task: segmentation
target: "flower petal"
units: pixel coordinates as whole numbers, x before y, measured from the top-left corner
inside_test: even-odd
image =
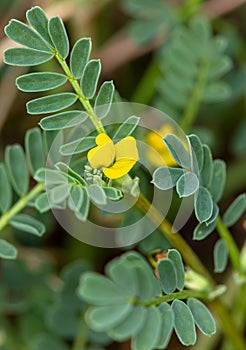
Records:
[[[135,164],[136,162],[137,161],[132,159],[128,159],[124,158],[126,159],[121,159],[116,161],[111,167],[107,168],[106,167],[103,171],[106,176],[111,179],[116,179],[121,177],[127,174],[132,168]]]
[[[94,168],[107,167],[111,165],[114,161],[115,157],[115,147],[111,139],[105,134],[99,134],[96,139],[97,146],[93,148],[88,152],[87,157],[91,167]]]
[[[131,136],[128,136],[118,142],[115,146],[116,156],[116,162],[119,160],[131,160],[135,161],[135,162],[139,160],[139,156],[135,138]]]

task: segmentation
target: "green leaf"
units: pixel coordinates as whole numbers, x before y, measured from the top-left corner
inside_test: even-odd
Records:
[[[202,302],[194,298],[190,298],[187,300],[187,304],[189,308],[190,309],[196,324],[202,333],[208,336],[210,336],[216,332],[216,327],[215,322],[210,312]]]
[[[12,40],[24,46],[41,51],[47,52],[51,52],[51,49],[49,45],[33,30],[25,24],[17,20],[14,19],[13,18],[5,28],[5,34]]]
[[[84,69],[88,61],[91,52],[91,48],[92,44],[90,38],[82,38],[77,41],[73,47],[72,52],[71,50],[70,66],[72,73],[75,78],[79,79],[82,77]]]
[[[84,194],[83,195],[83,201],[82,205],[79,210],[79,211],[76,212],[76,216],[79,220],[84,221],[86,221],[89,213],[90,204],[90,200],[86,190],[82,188]]]
[[[147,310],[147,315],[145,319],[145,322],[140,330],[133,338],[132,345],[132,349],[135,350],[147,350],[155,348],[155,344],[158,343],[159,338],[162,330],[162,321],[161,314],[158,308],[154,307],[149,307]]]
[[[174,315],[171,306],[167,303],[162,303],[158,308],[161,314],[162,318],[162,323],[161,334],[157,345],[155,346],[159,349],[165,349],[167,346],[171,337],[174,325]]]
[[[203,163],[204,157],[203,147],[201,142],[198,136],[193,134],[188,136],[190,142],[192,158],[192,170],[198,174],[201,171]]]
[[[201,184],[205,187],[209,188],[209,187],[211,183],[213,172],[213,161],[210,149],[207,145],[203,145],[203,150],[204,156],[203,165],[201,173],[201,179],[200,177]]]
[[[116,326],[126,319],[129,314],[130,314],[133,307],[131,304],[125,303],[126,304],[120,303],[122,304],[114,305],[100,306],[89,309],[86,314],[86,320],[89,326],[95,331],[106,331]]]
[[[140,119],[140,117],[132,116],[130,116],[122,123],[113,136],[113,140],[120,140],[126,137],[127,136],[131,135],[136,128],[139,123]]]
[[[72,105],[77,99],[77,95],[73,93],[57,93],[59,94],[54,94],[52,95],[39,98],[32,100],[27,103],[27,112],[30,114],[40,114],[56,112],[66,108]]]
[[[153,175],[153,179],[151,182],[158,188],[162,190],[167,190],[174,187],[176,184],[178,180],[184,173],[183,169],[164,166],[159,168],[158,168],[154,171]]]
[[[172,293],[177,287],[177,275],[174,262],[171,259],[167,258],[163,258],[165,259],[160,259],[157,264],[157,268],[162,288],[165,293],[168,294]]]
[[[84,179],[75,171],[71,168],[65,163],[61,162],[57,162],[59,163],[55,164],[55,167],[61,171],[66,174],[70,177],[71,180],[71,177],[73,181],[75,181],[80,184],[85,185],[86,185],[86,183]]]
[[[196,227],[193,233],[193,239],[196,240],[201,240],[205,238],[214,231],[214,230],[216,226],[216,220],[208,225],[204,222],[205,223],[199,223]]]
[[[28,190],[29,182],[29,177],[26,162],[24,151],[20,145],[16,144],[16,145],[7,146],[5,154],[7,169],[9,176],[11,182],[14,189],[19,196],[22,196],[26,194]]]
[[[186,304],[180,300],[174,300],[172,304],[172,308],[174,315],[174,328],[178,338],[182,344],[186,346],[193,345],[195,344],[196,340],[196,334],[194,320],[192,314],[190,310]]]
[[[113,97],[114,91],[114,86],[113,81],[105,81],[101,86],[98,93],[95,101],[94,110],[97,117],[101,118],[101,119],[105,117],[108,113],[110,109]]]
[[[35,337],[33,343],[32,341],[32,346],[31,350],[44,350],[42,349],[51,350],[69,350],[68,346],[62,341],[54,336],[52,336],[48,334],[39,334],[39,335]]]
[[[217,204],[213,203],[213,209],[211,217],[204,223],[207,225],[207,226],[214,222],[217,222],[217,218],[219,214],[219,208]]]
[[[17,215],[10,219],[10,225],[18,230],[26,232],[40,237],[41,236],[45,233],[45,227],[43,223],[32,217],[28,215],[24,214],[17,214]]]
[[[204,102],[208,103],[215,102],[221,102],[226,100],[231,96],[232,92],[230,87],[227,83],[223,82],[213,82],[215,83],[210,83],[204,90],[202,98]]]
[[[233,63],[230,57],[229,56],[221,55],[220,56],[215,59],[217,60],[212,61],[210,64],[208,72],[208,77],[211,79],[219,79],[225,74],[230,71],[233,66]]]
[[[100,186],[96,184],[92,184],[87,187],[87,192],[91,200],[97,205],[103,205],[107,204],[107,199],[106,195],[104,191]]]
[[[84,137],[80,139],[76,140],[73,141],[61,146],[60,150],[61,154],[65,156],[79,154],[87,150],[96,146],[95,139],[95,137],[93,136],[87,136],[89,137]]]
[[[37,170],[44,167],[45,166],[45,162],[43,145],[42,136],[40,131],[39,128],[34,128],[28,130],[25,135],[25,148],[28,162],[32,175],[34,175]]]
[[[99,77],[100,76],[101,68],[101,64],[99,60],[90,60],[86,65],[84,69],[80,84],[81,84],[81,89],[84,96],[89,99],[92,99],[95,94]]]
[[[213,211],[213,203],[212,198],[210,193],[205,187],[201,186],[199,189],[197,196],[195,200],[195,214],[197,218],[197,219],[200,223],[208,221],[212,215]]]
[[[224,240],[223,239],[219,239],[216,243],[214,247],[214,253],[213,251],[214,259],[214,270],[216,273],[220,273],[224,271],[227,265],[228,259],[228,251],[227,246]]]
[[[125,303],[127,301],[127,297],[119,287],[108,278],[97,273],[93,272],[85,272],[81,277],[78,292],[80,297],[88,303],[99,306]]]
[[[50,200],[53,205],[53,203],[56,204],[63,203],[64,201],[69,195],[72,184],[70,183],[64,183],[59,185],[58,185],[51,189],[48,193]]]
[[[113,187],[103,187],[103,189],[108,199],[115,201],[116,201],[122,198],[123,196],[122,192],[120,192],[122,191]]]
[[[223,221],[227,227],[229,227],[235,224],[239,219],[246,209],[246,193],[239,195],[232,203],[226,211],[223,216]]]
[[[113,339],[120,342],[128,340],[130,337],[136,335],[142,328],[146,319],[147,315],[147,310],[145,309],[141,306],[134,306],[132,310],[128,317],[118,325],[119,326],[114,327],[108,331],[109,336]]]
[[[15,247],[13,245],[2,239],[0,239],[0,258],[7,259],[16,259],[17,257],[17,251]]]
[[[177,192],[180,198],[185,197],[191,196],[193,194],[198,190],[199,186],[199,181],[195,173],[191,172],[186,172],[179,178],[176,184],[176,186]]]
[[[52,130],[59,130],[72,127],[79,125],[84,122],[87,118],[87,113],[83,111],[76,110],[73,110],[69,111],[63,112],[46,117],[42,119],[41,120],[39,124],[43,130],[51,131]]]
[[[176,281],[177,287],[179,290],[183,289],[185,281],[185,274],[184,267],[180,253],[175,249],[169,249],[168,252],[168,259],[170,259],[174,264],[176,272]]]
[[[216,203],[220,200],[223,194],[226,178],[226,166],[225,162],[219,159],[215,159],[213,163],[213,167],[212,178],[210,187],[210,191],[213,199]]]
[[[84,197],[84,193],[83,189],[79,186],[76,186],[71,189],[70,196],[68,201],[68,205],[70,209],[74,211],[78,211],[81,207],[83,202]]]
[[[49,34],[56,49],[59,55],[63,58],[67,58],[67,57],[69,53],[69,41],[64,24],[60,17],[54,17],[49,20],[48,27]]]
[[[48,198],[48,194],[45,192],[46,193],[41,193],[35,200],[34,206],[40,213],[44,213],[50,210],[51,206],[50,202]]]
[[[62,85],[67,81],[67,77],[65,75],[58,73],[43,72],[40,72],[36,73],[32,73],[26,74],[21,76],[16,79],[16,84],[20,91],[30,92],[47,91],[56,88]]]
[[[178,164],[184,168],[190,169],[191,165],[191,158],[184,145],[181,141],[176,135],[172,134],[169,134],[165,136],[163,140],[168,148],[174,159]]]
[[[48,28],[48,19],[45,13],[39,6],[34,6],[36,7],[33,7],[27,11],[26,16],[28,21],[32,26],[41,36],[44,40],[52,46],[53,46],[52,42],[49,35]]]
[[[0,199],[0,211],[3,213],[8,210],[11,206],[12,202],[12,189],[8,179],[8,175],[4,164],[2,163],[0,163],[0,194],[1,192]]]
[[[34,178],[37,182],[45,182],[47,186],[48,185],[61,184],[67,182],[67,177],[56,170],[47,168],[44,168],[40,169],[35,173]]]
[[[53,54],[45,52],[32,49],[24,48],[11,48],[4,51],[4,62],[7,64],[17,66],[32,66],[39,65],[39,64],[47,62],[53,58]]]

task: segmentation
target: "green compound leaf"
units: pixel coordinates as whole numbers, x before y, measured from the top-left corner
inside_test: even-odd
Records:
[[[80,139],[76,140],[73,141],[61,146],[60,150],[61,154],[65,156],[79,154],[92,148],[96,146],[95,139],[95,137],[93,136],[87,136],[89,137],[84,137]]]
[[[32,217],[28,215],[24,214],[19,214],[10,219],[10,225],[18,230],[26,232],[40,237],[41,236],[45,233],[45,227],[43,223]]]
[[[36,73],[32,73],[26,74],[21,76],[16,79],[16,84],[20,91],[31,92],[47,91],[58,87],[62,85],[67,81],[67,77],[65,75],[58,73],[43,72],[40,72]]]
[[[127,295],[125,295],[122,289],[121,289],[114,283],[108,278],[97,273],[91,272],[87,272],[82,275],[79,286],[78,293],[87,303],[99,306],[106,305],[121,304],[127,302]]]
[[[190,135],[189,134],[188,138],[190,142],[192,159],[192,169],[195,173],[199,174],[199,173],[202,169],[203,162],[204,160],[204,156],[203,147],[201,142],[198,136],[194,134]]]
[[[7,259],[16,259],[17,257],[17,251],[15,247],[13,245],[2,239],[0,239],[0,258]]]
[[[29,182],[29,176],[27,168],[25,155],[23,150],[21,146],[17,144],[15,145],[7,146],[5,154],[7,169],[10,179],[11,182],[14,189],[19,196],[22,196],[26,194],[28,190]]]
[[[50,113],[59,111],[68,107],[72,105],[77,99],[77,95],[73,93],[57,93],[59,94],[54,94],[52,95],[39,98],[32,100],[27,103],[27,112],[34,115],[37,114]]]
[[[103,189],[108,199],[111,200],[115,201],[121,199],[123,196],[122,192],[120,192],[122,191],[113,187],[103,187]]]
[[[84,69],[80,84],[81,85],[81,89],[84,96],[89,99],[92,99],[95,94],[100,74],[101,70],[101,64],[99,60],[90,60],[86,65]]]
[[[227,227],[229,227],[235,224],[239,219],[246,209],[246,193],[239,195],[232,203],[226,211],[223,216],[223,221]]]
[[[141,117],[131,116],[128,118],[122,123],[113,136],[113,140],[120,140],[126,137],[127,136],[131,135],[136,128],[139,123]]]
[[[177,287],[177,279],[176,270],[174,262],[171,259],[167,258],[163,258],[165,259],[160,259],[157,264],[157,268],[162,288],[165,293],[168,294],[172,293]]]
[[[72,184],[70,183],[65,183],[56,186],[49,191],[48,193],[50,201],[51,201],[52,205],[55,204],[63,203],[65,200],[69,195]]]
[[[14,19],[13,18],[5,28],[5,34],[12,40],[24,46],[41,51],[47,52],[50,53],[51,49],[49,45],[33,30],[25,24],[17,20]]]
[[[72,127],[79,125],[84,122],[87,118],[87,113],[83,111],[76,110],[73,110],[69,111],[63,112],[46,117],[42,119],[41,120],[39,124],[43,130],[51,131],[52,130],[59,130]]]
[[[197,196],[197,198],[195,200],[195,213],[196,217],[200,223],[202,223],[208,221],[212,215],[213,211],[213,203],[212,198],[210,193],[205,187],[201,186],[199,189]]]
[[[210,149],[207,145],[203,145],[203,150],[204,156],[203,165],[201,173],[201,179],[200,177],[201,184],[205,187],[209,188],[209,187],[211,183],[213,172],[213,161]]]
[[[106,194],[102,188],[102,187],[96,184],[92,184],[87,187],[87,192],[89,196],[92,201],[93,202],[97,205],[103,205],[107,204],[107,199]]]
[[[179,178],[176,184],[176,189],[179,196],[181,198],[190,196],[196,192],[198,192],[197,191],[199,187],[199,181],[195,173],[190,172],[186,172]]]
[[[40,132],[39,128],[34,128],[28,130],[25,135],[25,148],[28,162],[32,175],[34,175],[38,169],[42,168],[45,166],[45,162],[43,144],[41,132]]]
[[[45,192],[46,193],[41,193],[35,200],[34,206],[40,213],[44,213],[51,209],[51,205],[48,196],[49,195]]]
[[[70,194],[68,201],[68,207],[73,211],[78,211],[81,207],[83,202],[84,196],[84,191],[80,186],[76,186],[72,188]]]
[[[161,314],[162,322],[161,333],[157,343],[156,346],[157,349],[165,349],[167,346],[171,337],[174,325],[174,315],[171,306],[167,303],[162,303],[158,308]]]
[[[47,62],[53,58],[53,54],[42,51],[34,50],[35,49],[21,48],[11,48],[4,51],[4,62],[7,64],[17,66],[32,66],[39,65],[39,64]]]
[[[196,333],[194,321],[191,311],[185,303],[179,300],[174,300],[172,304],[172,308],[174,315],[174,328],[178,338],[182,344],[186,346],[193,345],[195,344],[196,340]]]
[[[90,38],[82,38],[77,41],[73,47],[72,52],[71,50],[70,66],[72,73],[75,78],[79,79],[82,77],[84,69],[88,61],[91,51],[92,44]]]
[[[105,81],[101,86],[98,93],[95,102],[94,109],[96,116],[102,119],[102,118],[106,117],[109,111],[110,110],[114,92],[114,86],[113,81]]]
[[[210,187],[210,191],[213,199],[216,203],[220,200],[223,194],[226,178],[226,166],[225,162],[219,159],[215,159],[217,160],[214,160],[213,165],[212,179]]]
[[[168,251],[168,259],[170,259],[174,264],[176,272],[176,282],[177,287],[179,290],[183,289],[185,281],[185,274],[184,267],[180,253],[175,249],[171,249],[169,250]]]
[[[165,136],[163,140],[168,148],[174,159],[178,164],[184,168],[190,169],[191,165],[191,158],[184,145],[177,136],[172,134],[169,134]]]
[[[228,251],[227,246],[224,240],[223,239],[219,239],[216,243],[214,247],[214,253],[213,251],[214,259],[214,270],[216,273],[220,273],[224,271],[227,265],[228,259]]]
[[[133,338],[132,345],[132,349],[135,350],[142,350],[153,349],[158,342],[159,340],[162,329],[162,321],[161,314],[158,308],[154,307],[151,307],[147,309],[147,317],[145,318],[145,322],[140,330]]]
[[[132,310],[128,317],[118,325],[119,326],[114,327],[108,331],[109,336],[113,339],[120,342],[128,340],[130,337],[136,335],[142,328],[146,319],[147,315],[147,310],[140,306],[135,306]]]
[[[8,175],[4,164],[2,163],[0,163],[0,194],[1,192],[0,199],[0,211],[3,213],[8,210],[11,206],[12,202],[12,190],[11,186],[9,182]]]
[[[197,326],[204,335],[210,336],[216,332],[216,325],[214,320],[210,312],[202,302],[194,298],[190,298],[187,300],[187,304],[192,314],[194,319]]]
[[[26,16],[28,21],[32,26],[41,36],[44,40],[52,46],[53,46],[53,44],[50,38],[48,31],[48,19],[45,13],[39,6],[36,6],[27,11]]]
[[[205,238],[213,232],[216,226],[216,220],[211,223],[207,225],[207,223],[199,223],[196,227],[193,234],[193,239],[196,240],[201,240]]]
[[[83,193],[83,201],[82,205],[79,210],[80,211],[76,211],[75,214],[78,219],[84,222],[85,220],[86,222],[89,213],[90,205],[90,200],[86,190],[83,188],[82,187]]]
[[[131,304],[126,303],[122,304],[114,305],[100,306],[89,309],[86,314],[86,320],[89,326],[95,331],[101,332],[102,331],[106,331],[111,328],[118,325],[119,324],[130,314],[133,307]]]
[[[64,24],[60,17],[54,17],[49,20],[48,27],[49,34],[56,49],[59,55],[63,58],[67,58],[67,57],[69,53],[69,41]]]
[[[154,171],[153,175],[153,179],[151,182],[158,188],[162,190],[167,190],[174,187],[176,184],[178,180],[184,173],[183,169],[164,166],[159,168],[158,168]]]

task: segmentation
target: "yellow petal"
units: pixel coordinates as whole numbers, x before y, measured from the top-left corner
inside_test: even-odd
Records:
[[[107,168],[106,167],[103,171],[106,176],[111,179],[116,179],[121,177],[127,174],[135,164],[136,162],[135,160],[129,159],[123,159],[116,161],[111,167]]]
[[[149,158],[150,163],[157,167],[164,166],[177,166],[177,164],[168,150],[160,152],[155,150],[151,148],[149,148],[146,153],[148,160]]]
[[[94,168],[107,167],[111,165],[114,161],[115,157],[115,148],[113,143],[111,139],[108,137],[109,141],[106,141],[106,138],[99,138],[98,140],[98,136],[102,135],[106,135],[104,134],[99,134],[96,139],[96,142],[101,144],[93,148],[88,152],[87,157],[91,167]]]
[[[109,142],[112,142],[111,138],[106,134],[104,133],[100,133],[96,138],[96,144],[99,146],[101,146]]]
[[[135,162],[139,160],[139,156],[135,138],[131,136],[128,136],[118,142],[115,146],[116,156],[116,161],[121,160],[127,159],[130,160],[134,160]]]

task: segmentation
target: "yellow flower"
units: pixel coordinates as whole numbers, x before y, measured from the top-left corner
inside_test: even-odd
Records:
[[[96,142],[97,146],[92,149],[88,152],[87,156],[89,163],[92,168],[102,168],[103,172],[105,176],[111,179],[116,179],[121,177],[127,174],[132,168],[139,159],[139,157],[135,138],[131,136],[126,137],[115,144],[113,142],[109,136],[104,133],[100,133],[96,138]]]
[[[149,147],[147,152],[147,156],[150,162],[154,165],[158,167],[166,165],[167,166],[176,166],[177,164],[166,146],[163,141],[163,139],[167,134],[171,134],[175,132],[172,126],[168,124],[164,124],[159,130],[155,131],[151,131],[147,136],[147,143],[152,147]]]

